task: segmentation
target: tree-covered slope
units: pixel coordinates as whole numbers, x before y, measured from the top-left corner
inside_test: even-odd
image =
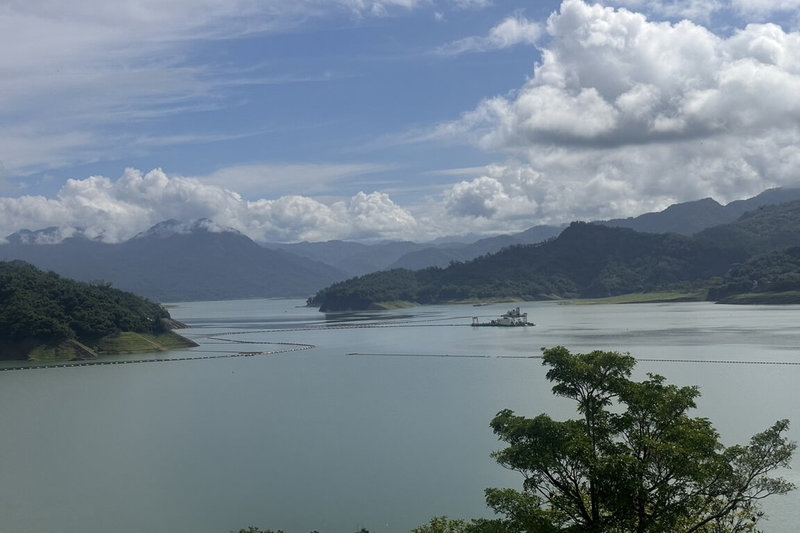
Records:
[[[405,300],[421,304],[480,298],[506,298],[537,299],[553,297],[601,297],[688,287],[709,288],[709,299],[717,300],[747,293],[757,293],[759,303],[767,303],[773,294],[775,303],[800,302],[800,262],[797,248],[800,244],[800,200],[782,204],[768,205],[746,213],[734,222],[707,229],[691,237],[672,233],[643,233],[630,229],[578,222],[572,224],[556,238],[538,245],[515,246],[463,263],[455,263],[444,269],[430,268],[411,273],[402,269],[345,281],[318,292],[309,302],[325,310],[363,309],[378,302]]]
[[[756,256],[744,263],[734,265],[727,273],[710,288],[708,296],[710,300],[737,303],[800,303],[800,247],[793,247]],[[765,300],[764,295],[773,295],[769,300]]]
[[[703,242],[730,249],[742,249],[751,255],[765,253],[800,245],[800,201],[793,201],[784,204],[765,206],[744,214],[737,221],[730,223],[709,228],[697,234],[696,238]]]
[[[722,250],[713,245],[675,234],[650,234],[586,223],[573,223],[557,238],[538,245],[516,246],[464,263],[455,263],[444,269],[431,268],[413,272],[401,269],[368,275],[338,283],[317,293],[309,302],[325,310],[365,309],[379,302],[402,300],[424,304],[469,299],[514,297],[528,299],[559,297],[601,297],[633,292],[660,290],[724,274],[733,262],[744,260],[746,256],[738,250]]]
[[[44,272],[26,263],[16,262],[0,262],[0,339],[6,348],[0,351],[0,358],[18,357],[19,353],[8,348],[15,343],[22,343],[32,347],[38,344],[54,345],[66,340],[89,342],[101,337],[124,331],[152,334],[164,331],[163,319],[169,319],[169,313],[161,306],[130,293],[115,289],[105,284],[91,284],[78,282],[64,278],[52,272]]]

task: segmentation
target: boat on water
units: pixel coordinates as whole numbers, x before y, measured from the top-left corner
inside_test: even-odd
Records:
[[[528,317],[527,313],[522,313],[519,307],[516,307],[503,314],[500,318],[491,320],[490,322],[481,322],[477,316],[472,316],[472,326],[478,327],[483,326],[506,327],[515,327],[534,326],[535,324],[528,321]]]

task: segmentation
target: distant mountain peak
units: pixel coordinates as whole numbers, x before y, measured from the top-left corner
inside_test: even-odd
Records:
[[[133,239],[146,238],[156,238],[161,239],[170,237],[174,235],[181,235],[197,233],[231,233],[240,234],[240,232],[232,228],[221,225],[207,218],[201,218],[184,222],[173,219],[163,221],[153,226],[146,231],[136,235]]]
[[[51,245],[58,244],[69,238],[87,238],[84,228],[80,228],[65,226],[52,226],[46,228],[33,231],[27,229],[23,229],[7,236],[6,239],[9,244],[22,245]]]
[[[692,235],[711,227],[731,223],[747,212],[758,208],[764,205],[773,205],[800,199],[800,188],[777,188],[767,190],[754,197],[743,200],[733,201],[724,206],[712,198],[706,198],[698,200],[674,204],[659,212],[646,213],[638,216],[625,219],[616,219],[598,222],[603,225],[630,228],[640,232],[661,233],[677,233],[687,235]]]

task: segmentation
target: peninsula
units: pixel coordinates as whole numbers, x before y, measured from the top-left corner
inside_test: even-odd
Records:
[[[162,306],[133,294],[116,289],[104,282],[84,283],[64,278],[52,272],[44,272],[23,261],[0,262],[0,359],[44,361],[93,359],[100,355],[156,352],[185,347],[196,346],[194,342],[175,333],[171,330],[182,325],[172,320],[167,310]]]

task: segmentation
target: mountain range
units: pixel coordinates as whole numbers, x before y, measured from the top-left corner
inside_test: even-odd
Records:
[[[298,296],[308,295],[326,284],[342,279],[346,274],[328,265],[283,252],[267,249],[235,230],[220,228],[207,219],[185,224],[172,220],[159,224],[127,241],[117,244],[103,243],[80,236],[71,237],[52,245],[25,244],[15,235],[8,237],[9,244],[0,246],[0,258],[24,260],[42,269],[51,270],[63,276],[82,281],[104,281],[118,288],[159,301],[179,301]]]
[[[755,294],[759,303],[800,303],[800,205],[799,201],[762,207],[744,215],[734,222],[711,227],[690,236],[673,233],[649,233],[594,223],[574,222],[556,238],[536,245],[518,245],[463,263],[454,263],[443,269],[434,267],[413,271],[400,269],[375,273],[337,283],[317,293],[309,302],[324,311],[360,310],[404,303],[429,304],[498,298],[516,298],[526,300],[609,297],[632,293],[679,292],[685,297],[720,300],[736,298],[743,304]]]
[[[122,243],[110,244],[89,238],[79,229],[50,228],[20,231],[8,236],[0,248],[0,260],[22,260],[64,276],[83,281],[104,281],[116,287],[159,301],[213,300],[258,297],[305,297],[335,282],[377,271],[400,268],[415,270],[467,262],[512,246],[529,245],[555,239],[566,226],[537,226],[519,233],[493,236],[466,243],[451,239],[440,239],[433,243],[387,242],[374,244],[340,241],[283,244],[254,242],[245,235],[206,219],[187,222],[172,220],[162,222]],[[673,205],[658,213],[649,213],[633,218],[602,221],[597,224],[632,229],[641,232],[692,235],[716,226],[733,222],[746,213],[757,211],[759,207],[800,199],[800,189],[770,189],[750,199],[734,201],[724,206],[710,198]],[[722,239],[712,234],[707,238]]]
[[[692,235],[711,227],[733,222],[746,213],[757,209],[762,206],[773,205],[795,201],[800,199],[800,188],[776,188],[767,190],[752,198],[733,201],[725,205],[720,204],[711,198],[707,198],[695,201],[674,204],[659,212],[648,213],[632,218],[598,221],[597,223],[609,226],[630,228],[640,232],[653,233],[675,233],[685,235]]]

